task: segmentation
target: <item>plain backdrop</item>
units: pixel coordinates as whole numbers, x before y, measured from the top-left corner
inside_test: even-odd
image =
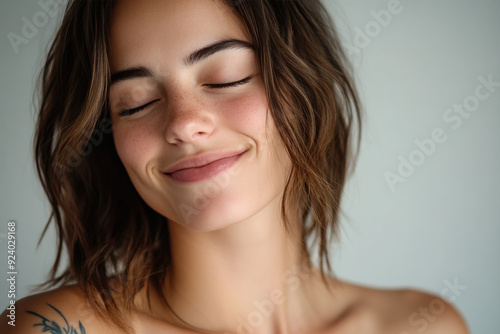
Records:
[[[500,169],[500,37],[500,0],[374,0],[370,1],[324,0],[340,28],[356,71],[356,78],[365,110],[365,117],[360,157],[355,172],[347,183],[344,200],[341,238],[331,249],[334,260],[334,271],[340,278],[367,285],[388,288],[411,287],[446,296],[465,317],[473,333],[494,333],[500,328],[500,201],[500,179],[497,174]],[[30,286],[44,281],[55,255],[55,236],[53,228],[37,249],[37,242],[49,214],[49,207],[34,170],[32,143],[35,115],[32,99],[35,78],[62,11],[44,21],[43,9],[39,1],[2,1],[0,7],[0,109],[0,180],[1,184],[0,219],[0,271],[7,277],[7,221],[17,221],[16,243],[16,300],[30,294]],[[16,49],[7,36],[22,35],[26,20],[40,26]],[[0,281],[0,308],[8,305],[6,278]],[[487,87],[482,84],[485,80],[495,82]],[[456,112],[461,107],[463,116]]]

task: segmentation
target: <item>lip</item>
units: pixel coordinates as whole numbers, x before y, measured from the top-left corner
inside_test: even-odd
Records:
[[[179,162],[174,164],[165,171],[164,174],[180,182],[194,182],[215,176],[217,174],[227,169],[237,162],[244,153],[248,151],[248,149],[243,151],[217,152],[212,152],[185,159]]]

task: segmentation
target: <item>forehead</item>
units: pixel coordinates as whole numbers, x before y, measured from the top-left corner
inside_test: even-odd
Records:
[[[110,63],[112,71],[117,70],[121,67],[139,63],[147,63],[153,66],[168,59],[170,63],[182,62],[182,57],[201,46],[223,39],[237,39],[249,41],[246,27],[229,5],[222,0],[120,0],[115,3],[111,19],[110,34]]]

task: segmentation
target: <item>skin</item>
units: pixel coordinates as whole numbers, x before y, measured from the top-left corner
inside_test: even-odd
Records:
[[[191,66],[186,66],[182,60],[195,50],[221,40],[249,41],[241,22],[221,3],[213,1],[184,1],[140,2],[122,1],[116,9],[111,30],[111,68],[113,73],[131,66],[144,66],[154,71],[154,77],[124,81],[112,86],[110,97],[115,105],[124,104],[126,109],[159,99],[153,106],[129,117],[119,117],[120,108],[112,106],[113,134],[117,151],[139,193],[149,205],[169,219],[173,258],[172,269],[165,292],[174,310],[187,322],[197,327],[213,330],[232,329],[235,319],[251,312],[254,299],[258,296],[265,296],[274,288],[287,291],[282,275],[299,261],[293,243],[287,243],[279,217],[280,201],[291,163],[278,136],[268,108],[268,103],[257,60],[252,50],[238,48],[217,53]],[[233,151],[243,148],[249,149],[231,172],[215,178],[187,185],[172,181],[161,172],[179,158],[206,151]],[[295,305],[303,305],[304,291],[298,291],[286,298],[289,302],[283,304],[266,326],[285,328],[290,318],[296,318],[306,311]],[[215,89],[203,85],[234,82],[254,75],[248,83],[235,87]],[[186,206],[197,209],[187,217],[175,209]],[[211,184],[221,185],[215,196],[210,196],[206,187]],[[134,90],[139,98],[128,106],[126,97]],[[196,206],[195,196],[202,196],[209,203]],[[213,300],[226,301],[213,306]],[[196,305],[199,311],[194,313],[191,305]]]
[[[113,14],[111,29],[110,62],[112,74],[137,65],[148,68],[152,76],[120,81],[111,86],[110,97],[114,139],[117,151],[137,191],[152,208],[168,218],[173,259],[164,290],[165,296],[172,308],[183,321],[171,316],[156,294],[150,294],[152,309],[148,309],[145,290],[136,296],[136,307],[128,317],[137,333],[196,333],[185,324],[217,333],[413,333],[422,328],[410,323],[409,316],[428,306],[439,297],[412,290],[382,290],[359,286],[332,278],[327,279],[330,290],[321,282],[318,269],[306,270],[297,251],[298,238],[286,238],[280,216],[280,202],[291,163],[280,140],[270,113],[257,60],[252,50],[240,48],[218,52],[188,67],[183,60],[194,51],[221,40],[251,41],[244,26],[223,2],[191,0],[166,1],[119,1]],[[73,327],[79,333],[118,333],[91,310],[78,286],[73,285],[25,298],[17,302],[17,327],[1,324],[2,333],[41,333],[42,326],[34,326],[45,319]],[[231,171],[206,180],[190,184],[179,183],[162,174],[170,165],[185,157],[208,151],[230,151],[248,149]],[[426,318],[425,333],[468,333],[462,318],[451,305],[441,300],[440,314]],[[251,80],[241,85],[219,89],[206,85],[236,82],[250,76]],[[119,115],[125,110],[151,103],[147,108],[128,116]],[[291,221],[293,233],[300,233],[298,219]],[[215,195],[207,190],[208,185],[218,185]],[[195,200],[201,197],[206,201],[201,205]]]

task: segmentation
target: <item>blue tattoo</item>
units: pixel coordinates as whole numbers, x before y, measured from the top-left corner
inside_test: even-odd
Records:
[[[43,333],[47,332],[51,334],[86,334],[85,328],[79,320],[79,332],[72,326],[70,326],[67,320],[63,314],[56,308],[50,304],[46,304],[53,309],[61,316],[65,323],[66,327],[62,328],[56,321],[50,320],[39,314],[32,311],[25,311],[42,319],[39,323],[36,323],[32,326],[42,326],[42,331]]]

